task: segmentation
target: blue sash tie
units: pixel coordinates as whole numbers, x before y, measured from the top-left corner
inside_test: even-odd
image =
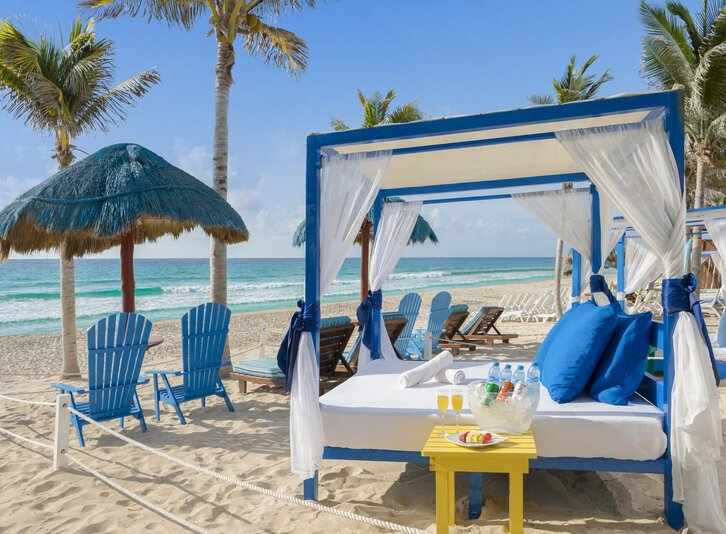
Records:
[[[704,340],[708,349],[712,367],[717,384],[719,381],[719,377],[714,354],[710,339],[702,313],[700,305],[700,301],[696,299],[695,290],[697,286],[697,279],[693,273],[688,273],[681,278],[675,279],[665,279],[663,283],[663,290],[662,299],[663,307],[666,313],[671,314],[683,311],[692,313],[701,331]]]
[[[610,290],[603,276],[599,274],[594,274],[590,276],[590,290],[591,294],[598,292],[604,293],[607,297],[609,301],[612,305],[618,306],[617,301],[615,297]]]
[[[300,309],[296,312],[292,316],[289,328],[282,342],[277,355],[277,362],[279,367],[286,377],[284,389],[285,393],[289,393],[292,386],[295,365],[297,360],[300,337],[303,332],[311,332],[316,329],[317,305],[307,306],[303,300],[299,300],[297,304]]]
[[[380,322],[379,318],[382,306],[382,292],[380,289],[375,291],[369,291],[367,297],[358,307],[356,313],[359,324],[359,328],[362,332],[362,343],[370,350],[370,359],[378,359],[381,357],[380,350]]]

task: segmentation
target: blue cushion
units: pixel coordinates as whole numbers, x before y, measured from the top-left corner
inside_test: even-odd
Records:
[[[609,343],[605,349],[588,388],[589,395],[597,401],[615,405],[626,405],[630,396],[636,391],[644,376],[649,347],[650,328],[652,321],[652,312],[645,312],[639,314],[627,315],[622,313],[618,314],[616,328]]]
[[[264,358],[266,359],[252,360],[244,360],[238,364],[233,365],[233,371],[240,374],[265,378],[284,380],[285,376],[278,366],[277,361],[271,358]]]
[[[564,315],[559,321],[555,323],[549,331],[547,335],[539,347],[537,353],[535,357],[535,363],[539,366],[540,370],[543,368],[544,362],[548,351],[557,335],[557,332],[563,323]]]
[[[565,403],[574,399],[585,390],[592,375],[610,339],[617,324],[617,312],[614,306],[599,307],[591,302],[585,302],[570,309],[558,323],[556,330],[547,344],[546,353],[541,363],[541,380],[548,390],[552,399],[559,403]],[[536,363],[540,364],[539,357]]]

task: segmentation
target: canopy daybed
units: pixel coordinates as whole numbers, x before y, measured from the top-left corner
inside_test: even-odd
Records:
[[[699,475],[713,468],[721,434],[694,443],[687,441],[683,420],[671,414],[683,414],[686,391],[683,382],[689,369],[703,369],[710,355],[693,314],[681,260],[685,240],[684,141],[680,92],[669,91],[426,121],[312,135],[307,138],[305,300],[292,322],[280,360],[291,394],[290,425],[292,471],[303,476],[305,498],[317,497],[317,473],[322,459],[424,462],[413,442],[397,441],[379,426],[407,422],[415,435],[434,423],[434,403],[423,398],[421,391],[393,391],[386,377],[413,363],[395,361],[395,354],[386,335],[381,335],[381,287],[394,268],[422,204],[476,201],[512,197],[529,205],[533,213],[574,247],[572,299],[577,304],[581,293],[581,271],[599,272],[603,258],[615,244],[602,228],[610,229],[614,212],[621,212],[658,256],[666,276],[663,293],[668,295],[663,323],[654,323],[650,340],[664,353],[664,377],[645,380],[642,389],[650,404],[628,408],[632,413],[600,413],[602,407],[572,403],[571,432],[580,432],[574,448],[562,449],[553,441],[544,448],[549,452],[532,463],[533,468],[615,471],[663,474],[665,514],[670,525],[678,529],[684,522],[680,501],[687,503],[688,488],[701,483]],[[358,375],[319,399],[316,347],[320,321],[320,296],[331,285],[366,213],[373,206],[376,224],[370,279],[372,291],[358,314],[364,326]],[[587,433],[604,416],[610,425],[629,417],[648,421],[647,431],[631,438],[646,441],[632,453],[594,448]],[[714,376],[688,376],[695,396],[703,393],[703,404],[713,410]],[[562,205],[567,215],[552,217],[563,182],[575,182],[577,191]],[[475,516],[480,506],[481,475],[470,478],[471,511]],[[351,438],[336,433],[336,421],[352,420],[364,430]],[[534,428],[549,434],[546,409]],[[466,375],[485,377],[482,366],[470,365]],[[685,449],[699,461],[689,465]],[[550,204],[548,209],[535,206],[544,198]],[[531,190],[548,190],[540,199]],[[395,196],[405,202],[385,202]]]

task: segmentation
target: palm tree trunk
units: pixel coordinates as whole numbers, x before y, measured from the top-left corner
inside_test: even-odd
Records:
[[[696,183],[694,197],[694,208],[699,208],[703,206],[704,198],[704,192],[703,179],[705,163],[704,158],[699,155],[696,158]],[[700,271],[702,254],[702,235],[700,230],[693,230],[692,237],[691,264],[691,269],[697,276]],[[700,282],[696,290],[696,296],[698,296]]]
[[[227,199],[228,185],[228,129],[229,95],[232,82],[232,70],[235,60],[234,48],[232,44],[226,42],[218,36],[217,45],[214,142],[213,153],[213,188],[222,198]],[[227,249],[226,244],[212,237],[211,243],[210,266],[210,287],[212,302],[227,305]],[[229,373],[231,367],[229,346],[227,343],[222,360],[221,372],[223,376]]]
[[[61,374],[63,378],[80,378],[80,371],[78,362],[76,337],[77,333],[75,299],[75,271],[73,258],[66,255],[66,244],[62,243],[59,249],[61,320],[62,324],[61,333],[63,353],[63,364]],[[72,164],[73,154],[70,148],[72,142],[66,132],[58,131],[56,135],[55,155],[61,170]]]
[[[561,299],[563,252],[563,242],[561,239],[557,239],[555,261],[555,284],[554,293],[557,318],[561,318],[563,311],[563,307]]]

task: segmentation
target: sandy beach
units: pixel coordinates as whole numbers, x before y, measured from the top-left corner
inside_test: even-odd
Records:
[[[284,503],[215,480],[176,465],[87,427],[87,447],[79,450],[75,436],[71,435],[71,454],[156,505],[213,532],[380,532],[375,528]],[[228,413],[220,399],[209,400],[207,408],[189,404],[184,407],[189,423],[183,427],[169,411],[164,412],[160,423],[153,421],[151,387],[140,387],[141,399],[150,429],[143,435],[135,421],[128,421],[126,435],[181,459],[285,493],[301,495],[301,483],[289,473],[288,444],[288,400],[278,392],[261,386],[243,397],[233,382],[226,383],[237,411]],[[157,515],[79,469],[51,472],[51,452],[1,437],[0,446],[0,533],[114,533],[185,532],[184,528]],[[533,471],[525,481],[525,526],[528,532],[672,532],[662,517],[662,481],[658,476],[561,471]],[[432,474],[420,466],[386,463],[325,461],[320,476],[320,501],[326,505],[434,532],[434,484]],[[50,401],[55,397],[49,384],[59,380],[60,354],[56,336],[0,337],[0,392],[11,396]],[[290,314],[289,310],[234,315],[229,338],[235,359],[258,356],[259,350],[244,351],[259,344],[259,333],[266,324],[264,342],[268,355],[274,354]],[[452,532],[503,532],[507,521],[507,481],[501,476],[489,478],[483,519],[473,521],[466,519],[466,481],[462,476],[457,489],[457,526]],[[53,437],[53,408],[0,401],[0,427],[49,444]],[[551,282],[451,290],[454,300],[472,305],[497,303],[504,294],[521,291],[547,291]],[[164,337],[164,343],[148,353],[145,368],[179,366],[179,328],[176,322],[159,322],[153,332]],[[506,323],[507,330],[521,334],[512,348],[484,353],[484,357],[513,355],[522,345],[530,348],[543,338],[552,323],[517,323]],[[324,305],[323,314],[354,314],[354,303]],[[385,299],[384,309],[393,309],[399,297]],[[721,485],[726,484],[726,463],[720,465]],[[432,293],[424,294],[424,309],[431,300]],[[79,348],[86,345],[79,332]],[[722,414],[726,405],[722,393]],[[427,319],[423,309],[420,321]]]

